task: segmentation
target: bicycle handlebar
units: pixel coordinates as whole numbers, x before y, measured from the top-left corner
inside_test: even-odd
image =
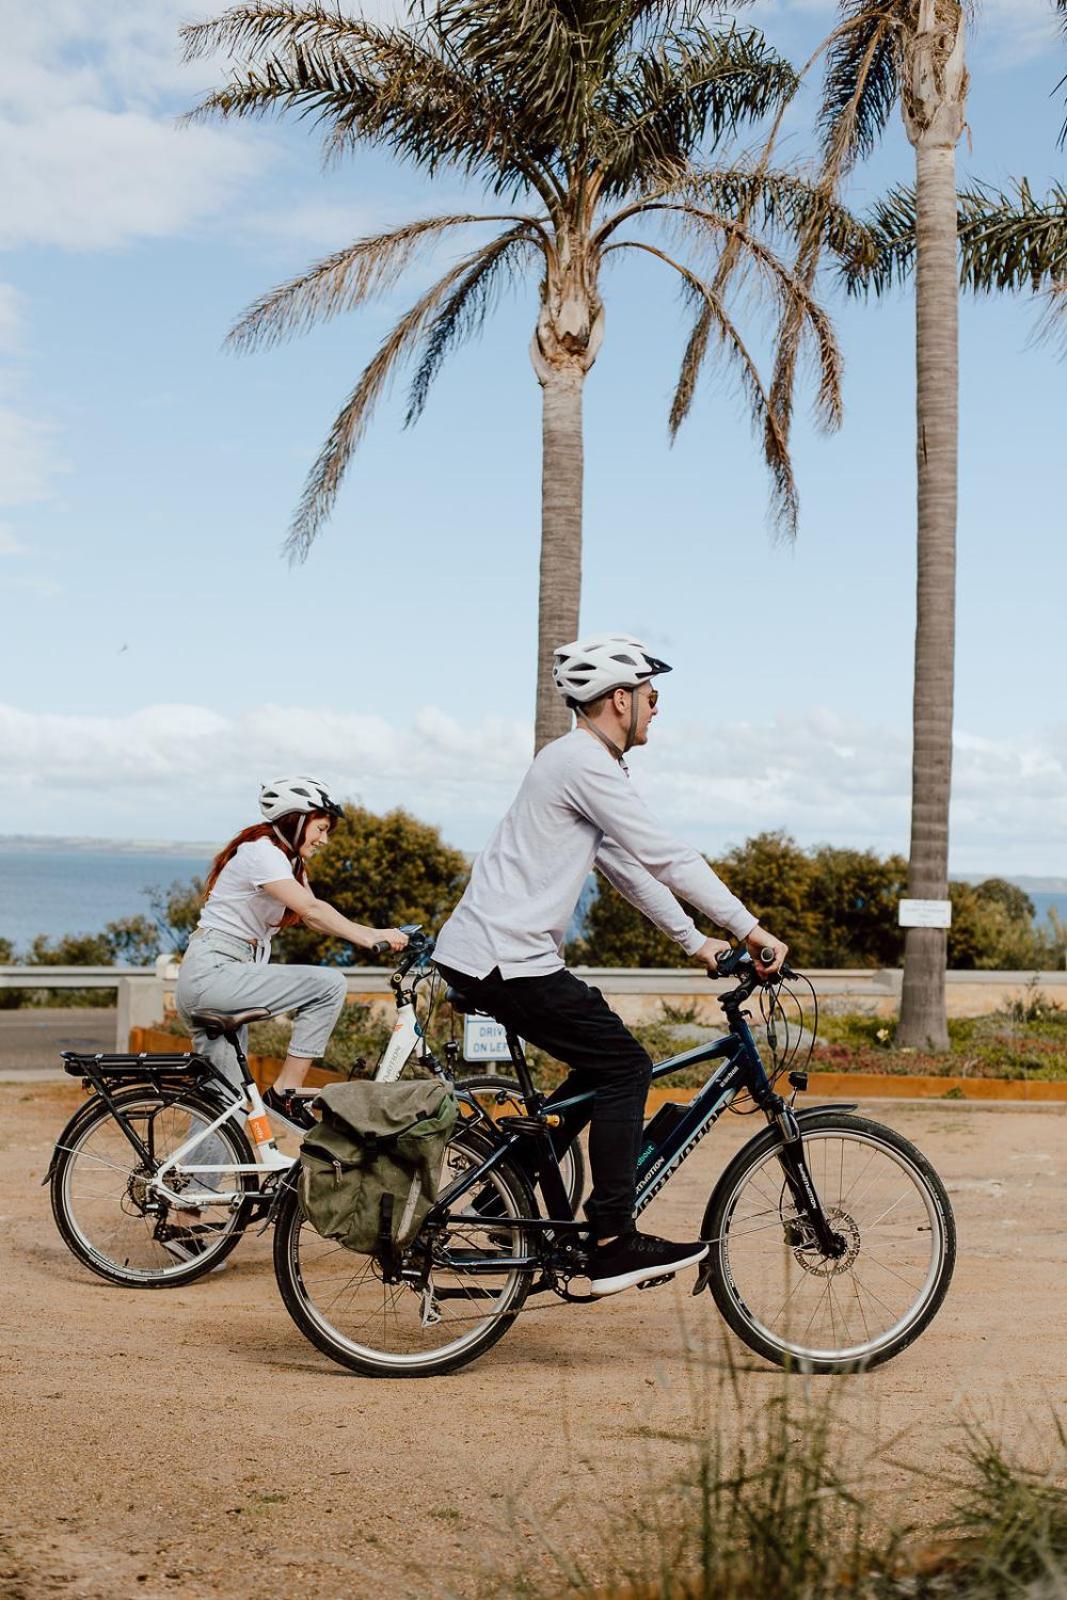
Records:
[[[714,976],[727,978],[741,975],[745,968],[754,966],[751,955],[745,947],[742,946],[718,957]],[[768,984],[782,978],[794,981],[798,975],[793,969],[783,963],[778,972],[767,977],[763,977],[754,971],[750,974],[745,972],[746,978],[750,977],[761,983]],[[765,964],[773,962],[775,952],[769,948],[765,948],[760,951],[760,961]]]

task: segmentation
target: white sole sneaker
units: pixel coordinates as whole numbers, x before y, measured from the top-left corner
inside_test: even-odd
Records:
[[[710,1246],[706,1245],[699,1250],[683,1258],[668,1264],[652,1265],[611,1276],[592,1278],[591,1283],[591,1293],[598,1297],[605,1297],[652,1280],[668,1278],[687,1267],[697,1264],[707,1256]]]

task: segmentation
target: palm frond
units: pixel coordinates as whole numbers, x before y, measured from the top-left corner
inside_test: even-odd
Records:
[[[695,151],[734,132],[742,122],[757,120],[792,96],[798,83],[794,69],[755,32],[715,32],[702,22],[667,34],[654,51],[641,53],[622,71],[612,75],[594,104],[592,150],[604,171],[603,193],[611,199],[632,191],[635,181],[645,182],[650,172],[683,175]]]
[[[698,203],[709,203],[717,211],[748,226],[760,227],[785,240],[803,238],[814,225],[821,245],[842,261],[852,261],[865,249],[872,248],[869,225],[840,202],[823,182],[813,183],[800,173],[781,169],[736,167],[690,174],[677,191],[680,197]]]
[[[303,560],[331,510],[350,459],[366,431],[375,406],[387,386],[399,362],[415,348],[428,322],[483,252],[478,251],[462,259],[417,301],[392,329],[362,373],[358,383],[335,420],[328,437],[308,477],[284,547],[291,560]]]
[[[394,286],[420,247],[434,242],[444,230],[476,223],[519,219],[460,214],[419,220],[384,234],[368,237],[328,256],[303,273],[263,295],[251,305],[229,333],[227,343],[241,352],[271,347],[286,338],[304,332],[314,324],[353,309]]]
[[[846,255],[840,262],[840,274],[849,295],[882,295],[895,284],[903,284],[911,272],[914,261],[916,218],[914,188],[906,186],[892,188],[871,210],[867,219],[866,236],[861,245],[851,256]]]
[[[300,32],[301,7],[284,8],[287,23],[271,29],[271,43],[251,60],[232,65],[229,82],[210,93],[186,115],[187,121],[266,115],[292,111],[322,127],[328,159],[362,142],[384,146],[432,174],[445,164],[487,179],[493,193],[514,195],[531,186],[547,205],[559,198],[543,143],[530,136],[518,95],[507,95],[499,84],[480,84],[428,29],[389,28],[333,13],[306,34]],[[229,14],[237,37],[262,14],[254,5]],[[210,24],[202,46],[210,49]],[[276,8],[265,7],[269,22]]]
[[[517,227],[500,236],[481,252],[429,325],[425,335],[423,352],[412,381],[404,426],[411,426],[422,414],[433,382],[445,357],[453,347],[479,333],[499,291],[503,274],[511,272],[513,254],[536,252],[537,246],[525,227]]]
[[[702,296],[698,303],[696,317],[684,353],[679,375],[671,405],[668,422],[669,435],[673,442],[682,424],[688,417],[695,394],[697,381],[706,356],[713,324],[712,312],[706,300]]]
[[[807,347],[815,357],[818,374],[814,411],[822,427],[829,430],[839,427],[842,417],[841,382],[842,363],[831,321],[812,293],[807,277],[789,268],[763,239],[742,221],[686,202],[652,201],[631,209],[638,213],[663,211],[676,215],[685,228],[709,237],[716,248],[736,251],[742,263],[758,275],[777,303],[782,327],[792,330],[798,356]],[[778,416],[784,416],[788,433],[788,415],[779,407]],[[722,291],[716,281],[715,292],[720,299]]]
[[[830,37],[823,96],[819,119],[825,169],[840,178],[857,160],[870,155],[887,123],[898,97],[899,77],[897,41],[902,18],[902,0],[843,0],[841,7],[842,21]]]
[[[694,301],[703,303],[709,313],[712,327],[718,334],[720,344],[740,377],[754,425],[762,439],[764,458],[770,472],[772,489],[772,514],[775,524],[791,537],[796,533],[799,504],[787,439],[780,428],[754,360],[718,294],[692,270],[653,245],[637,240],[624,240],[608,245],[604,253],[625,248],[642,250],[673,268],[680,276]]]
[[[249,3],[232,6],[217,18],[183,27],[178,31],[184,47],[183,59],[188,63],[221,51],[250,61],[281,48],[302,43],[328,44],[345,38],[353,23],[336,5],[323,5],[314,0],[253,0]]]
[[[1067,281],[1067,188],[1055,184],[1043,200],[1035,197],[1026,179],[1019,179],[1008,193],[980,184],[958,194],[958,229],[961,286],[976,293],[998,291],[1038,293]],[[913,268],[915,249],[915,196],[912,188],[896,188],[873,207],[869,219],[871,251],[845,263],[842,275],[850,293],[880,293],[905,280]]]

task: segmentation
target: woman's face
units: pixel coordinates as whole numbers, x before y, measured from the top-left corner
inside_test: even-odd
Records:
[[[327,842],[331,829],[330,819],[324,815],[313,814],[308,821],[299,853],[302,860],[307,861]]]

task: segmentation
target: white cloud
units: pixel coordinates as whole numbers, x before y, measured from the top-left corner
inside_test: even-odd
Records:
[[[218,64],[181,65],[178,27],[189,17],[185,6],[166,0],[136,6],[125,1],[102,8],[85,0],[40,0],[32,7],[8,8],[0,70],[0,191],[5,197],[0,219],[0,246],[50,244],[79,250],[115,246],[133,239],[171,234],[221,210],[263,161],[264,137],[243,129],[206,127],[179,128],[174,120],[218,74]]]
[[[54,427],[23,414],[10,405],[0,404],[0,506],[15,506],[39,501],[49,496],[55,474],[63,469],[54,450]]]
[[[494,719],[463,725],[438,708],[426,707],[403,727],[373,713],[264,705],[232,718],[198,706],[165,703],[117,717],[40,715],[0,706],[0,832],[85,832],[91,816],[94,831],[128,836],[216,837],[250,811],[259,783],[288,769],[319,771],[340,793],[378,810],[401,804],[466,845],[481,844],[513,795],[530,757],[530,729],[520,722]],[[910,737],[906,730],[873,727],[814,709],[802,718],[656,731],[655,745],[633,757],[634,779],[658,814],[683,836],[712,852],[766,828],[784,828],[806,844],[828,842],[889,850],[907,848]],[[1050,872],[1061,862],[1067,823],[1067,730],[999,741],[960,733],[955,750],[953,864],[956,871]]]

